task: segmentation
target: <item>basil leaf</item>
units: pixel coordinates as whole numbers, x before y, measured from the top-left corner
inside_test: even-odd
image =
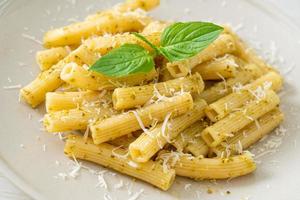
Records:
[[[166,28],[163,32],[161,36],[161,44],[160,51],[170,62],[182,60],[193,56],[197,54],[204,49],[216,39],[223,30],[223,28],[219,26],[212,23],[204,22],[187,22],[183,23],[179,22],[171,25]]]
[[[102,57],[88,69],[93,71],[98,72],[107,76],[116,77],[120,77],[127,76],[132,74],[141,73],[145,73],[151,71],[154,67],[154,61],[152,56],[142,47],[136,44],[125,44],[120,47],[112,50],[107,54]]]

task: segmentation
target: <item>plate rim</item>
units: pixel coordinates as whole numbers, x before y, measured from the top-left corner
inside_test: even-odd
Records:
[[[18,176],[16,172],[9,167],[10,166],[5,160],[1,154],[1,151],[0,154],[0,172],[3,176],[5,178],[9,181],[16,187],[26,194],[29,197],[38,200],[46,200],[47,198],[38,192],[36,190],[30,183],[28,183],[19,176]],[[242,0],[245,2],[255,7],[268,15],[278,17],[282,22],[290,27],[300,34],[300,26],[292,17],[288,15],[281,9],[273,3],[264,1],[256,0]]]

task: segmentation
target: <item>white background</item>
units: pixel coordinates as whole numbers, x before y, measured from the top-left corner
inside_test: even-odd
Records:
[[[291,19],[292,20],[300,26],[300,1],[298,0],[263,0],[266,2],[274,4],[286,15],[290,17]],[[31,199],[27,197],[23,192],[18,189],[5,178],[0,173],[0,200],[27,200]]]

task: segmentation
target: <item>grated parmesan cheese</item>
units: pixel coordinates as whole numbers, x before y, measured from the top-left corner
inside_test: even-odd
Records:
[[[166,130],[168,123],[168,121],[172,113],[168,113],[165,117],[165,118],[162,125],[161,132],[162,136],[166,139],[167,142],[168,140],[168,143],[171,143],[170,139],[166,134]]]
[[[121,159],[125,159],[129,156],[129,152],[125,153],[127,154],[122,155],[115,152],[115,151],[123,146],[124,145],[119,145],[121,146],[116,147],[113,149],[112,150],[112,156],[113,154],[116,158],[117,157]]]
[[[41,41],[37,39],[33,36],[23,33],[22,32],[22,37],[28,39],[41,45],[42,45],[42,42]]]
[[[219,91],[218,92],[222,94],[223,93],[227,92],[228,91],[226,79],[219,73],[216,73],[222,80],[224,84],[224,89]]]
[[[47,148],[46,144],[43,144],[42,148],[43,152],[46,152],[46,148]]]
[[[104,200],[112,200],[112,198],[109,194],[105,193],[107,194],[104,194],[103,198],[104,196]]]
[[[140,189],[140,191],[132,195],[128,200],[136,200],[144,193],[144,189]]]
[[[139,164],[135,162],[130,160],[128,163],[128,165],[134,168],[138,168],[139,166]]]
[[[123,187],[124,185],[124,183],[122,179],[118,182],[120,183],[115,184],[114,187],[115,189],[119,189]]]
[[[99,187],[106,189],[108,189],[108,186],[103,174],[100,174],[96,177],[98,177],[98,181],[96,185],[95,186],[96,188]]]
[[[141,128],[144,132],[149,134],[150,135],[151,135],[148,130],[149,129],[146,129],[142,121],[142,120],[138,114],[137,111],[131,110],[133,111],[128,111],[132,113],[133,113],[137,120]]]
[[[23,86],[20,84],[15,85],[3,86],[3,89],[9,90],[10,89],[19,89]]]
[[[184,189],[185,191],[189,191],[191,188],[191,184],[189,183],[190,184],[185,184]]]

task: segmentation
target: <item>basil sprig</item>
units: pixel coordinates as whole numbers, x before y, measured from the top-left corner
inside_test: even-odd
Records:
[[[121,77],[139,73],[146,73],[150,71],[154,68],[154,58],[157,54],[161,54],[171,62],[183,60],[196,55],[212,43],[219,35],[223,30],[223,28],[212,23],[204,22],[178,22],[167,27],[163,32],[161,36],[161,43],[160,48],[154,45],[143,36],[137,33],[132,33],[137,37],[142,40],[155,50],[155,54],[151,54],[145,49],[139,45],[135,44],[125,44],[118,48],[114,49],[102,57],[90,67],[90,70],[98,72],[111,77]]]

